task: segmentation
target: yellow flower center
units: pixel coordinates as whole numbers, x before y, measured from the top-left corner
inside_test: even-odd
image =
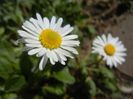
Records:
[[[57,32],[51,29],[46,29],[42,31],[40,35],[39,40],[40,40],[42,45],[46,48],[51,49],[55,49],[59,47],[60,47],[61,43],[62,43],[62,39],[61,35]]]
[[[105,44],[104,50],[107,55],[112,56],[114,55],[116,50],[114,46],[111,44],[107,44],[106,46]]]

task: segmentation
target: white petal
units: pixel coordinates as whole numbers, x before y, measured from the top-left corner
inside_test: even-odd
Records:
[[[25,39],[23,40],[27,43],[31,43],[34,44],[32,43],[38,44],[42,44],[37,40],[29,39]]]
[[[100,36],[98,36],[94,41],[94,43],[96,43],[102,46],[104,46],[106,43],[102,40]]]
[[[56,48],[55,53],[57,55],[59,62],[63,65],[65,65],[65,62],[67,59],[63,54],[59,53],[58,52]]]
[[[73,29],[75,28],[71,27],[65,31],[63,31],[65,32],[61,35],[64,36],[68,34],[73,31]]]
[[[69,23],[67,26],[66,24],[63,28],[59,29],[62,31],[59,31],[59,33],[64,34],[70,27]]]
[[[35,33],[39,34],[37,33],[39,32],[33,24],[29,21],[25,21],[23,24],[22,28],[29,32],[35,34],[33,33],[37,34]]]
[[[24,44],[28,47],[42,47],[42,45],[38,44]]]
[[[29,29],[24,26],[21,27],[28,33],[33,35],[34,36],[38,37],[39,36],[38,33],[39,32],[35,32],[38,30],[34,31],[33,31]]]
[[[62,46],[60,47],[71,52],[75,54],[78,54],[77,50],[75,48],[71,47]]]
[[[93,43],[93,47],[99,48],[102,49],[105,47],[96,43]]]
[[[48,52],[47,51],[45,48],[42,48],[42,50],[38,52],[36,56],[39,57],[41,57]]]
[[[63,40],[62,45],[67,46],[79,46],[80,42],[78,41],[74,41],[70,40],[72,41],[64,41]]]
[[[64,19],[60,18],[57,20],[55,31],[56,29],[58,31],[62,24],[63,20]]]
[[[73,58],[75,58],[71,55],[72,54],[67,51],[60,48],[58,48],[58,53],[60,53],[68,57]]]
[[[25,21],[23,24],[24,26],[32,30],[36,30],[35,26],[30,22],[29,21]]]
[[[69,35],[64,37],[63,36],[63,40],[68,40],[77,39],[79,37],[76,35]]]
[[[58,58],[55,51],[53,51],[55,50],[51,51],[51,53],[53,56],[54,61],[57,62],[58,62]]]
[[[55,65],[55,61],[54,60],[53,55],[49,49],[48,52],[46,54],[49,59],[50,59],[50,63],[53,65]]]
[[[36,14],[37,17],[39,26],[43,29],[45,28],[45,26],[43,22],[43,20],[39,13]]]
[[[58,55],[59,56],[61,60],[66,61],[67,59],[62,53],[61,54],[57,48],[55,51],[57,56]]]
[[[46,65],[48,58],[47,59],[46,55],[44,55],[41,60],[39,64],[39,69],[42,70],[43,70]]]
[[[111,34],[108,34],[107,39],[107,43],[108,43],[112,42],[113,38]]]
[[[122,41],[118,41],[116,44],[119,46],[121,46],[122,45],[123,47]]]
[[[108,56],[106,61],[108,66],[112,68],[112,65],[111,58]]]
[[[61,61],[61,64],[63,65],[67,64],[63,61]]]
[[[39,52],[42,48],[37,48],[33,49],[32,48],[29,52],[28,50],[28,55],[33,55]]]
[[[125,59],[123,57],[117,56],[117,58],[122,62],[120,63],[125,62]]]
[[[117,67],[117,63],[114,57],[112,57],[112,61],[114,66]]]
[[[110,59],[111,63],[111,67],[115,66],[114,65],[113,58],[111,57]]]
[[[42,30],[39,26],[37,20],[33,18],[30,18],[30,21],[33,23],[36,28],[38,32],[39,35]]]
[[[105,35],[103,33],[102,38],[105,44],[106,42],[107,44],[107,39]]]
[[[22,30],[18,30],[18,32],[21,37],[30,38],[36,40],[40,39],[36,37],[30,34],[29,34],[26,32]]]
[[[115,61],[119,64],[123,64],[122,63],[120,60],[120,58],[119,60],[117,56],[114,57]]]
[[[117,46],[117,45],[121,44],[120,45],[123,43],[119,42],[119,38],[117,36],[116,38],[112,38],[112,40],[110,40],[110,43]]]
[[[54,15],[51,20],[50,27],[50,28],[55,29],[56,25],[55,23],[56,21],[56,17]]]
[[[126,56],[128,55],[126,53],[122,53],[116,52],[115,56],[116,55],[121,57]]]
[[[23,51],[28,51],[34,48],[30,47],[25,47],[24,46]]]
[[[116,46],[116,51],[119,52],[123,52],[127,51],[127,49],[123,47],[119,47],[117,48]]]
[[[52,57],[48,58],[50,59],[50,63],[53,65],[55,65],[55,62]]]
[[[45,27],[45,28],[49,28],[49,26],[50,22],[49,22],[48,18],[44,17],[43,20]]]

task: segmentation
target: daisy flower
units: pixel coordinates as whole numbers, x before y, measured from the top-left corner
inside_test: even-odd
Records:
[[[65,65],[65,61],[68,59],[66,57],[74,58],[73,55],[74,54],[78,54],[77,50],[74,48],[77,46],[79,46],[80,42],[77,40],[78,36],[73,34],[69,34],[73,31],[73,27],[72,27],[68,24],[64,26],[62,26],[63,20],[62,18],[57,19],[54,15],[51,19],[50,21],[47,17],[42,18],[38,12],[36,15],[37,19],[32,18],[32,17],[27,21],[24,22],[22,26],[22,30],[18,30],[19,36],[23,37],[21,38],[24,42],[26,47],[28,50],[28,55],[36,55],[37,57],[41,57],[41,59],[39,65],[39,69],[42,71],[48,60],[50,60],[50,62],[53,66],[56,62],[59,62],[64,65]]]
[[[100,37],[101,36],[96,37],[96,40],[95,38],[93,42],[93,46],[92,50],[94,50],[91,52],[96,53],[97,53],[101,55],[106,62],[107,65],[111,67],[115,66],[115,67],[119,64],[123,64],[121,63],[125,62],[125,58],[124,58],[126,55],[125,50],[126,52],[126,49],[122,43],[117,36],[116,38],[115,38],[110,35],[112,34],[108,34],[106,37],[104,34]]]

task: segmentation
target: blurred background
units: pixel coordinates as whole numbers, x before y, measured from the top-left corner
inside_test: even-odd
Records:
[[[0,0],[0,99],[133,99],[133,60],[133,47],[132,43],[133,39],[133,27],[132,29],[133,23],[133,1],[131,0]],[[53,15],[57,17],[63,17],[64,21],[64,24],[69,23],[74,27],[73,33],[77,34],[81,43],[79,49],[78,47],[79,55],[74,58],[67,61],[67,65],[63,66],[58,63],[54,66],[52,66],[48,63],[44,71],[38,71],[38,63],[39,59],[34,56],[28,56],[26,52],[24,52],[24,45],[18,42],[19,37],[17,31],[19,29],[21,29],[21,26],[25,20],[27,20],[31,17],[35,17],[37,12],[46,17],[50,19]],[[116,68],[111,69],[106,66],[103,61],[99,61],[99,56],[91,53],[91,48],[92,40],[98,35],[111,32],[114,36],[118,36],[122,41],[125,45],[128,50],[127,53],[126,61],[123,65]]]

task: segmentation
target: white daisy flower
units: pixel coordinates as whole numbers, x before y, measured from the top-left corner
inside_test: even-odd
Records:
[[[34,54],[38,57],[42,57],[40,62],[39,65],[39,69],[42,70],[46,64],[49,58],[51,64],[53,65],[57,62],[59,62],[64,65],[65,65],[65,61],[67,60],[66,56],[67,57],[73,58],[73,54],[78,54],[77,50],[74,48],[77,46],[79,46],[80,42],[77,40],[78,36],[73,34],[73,35],[69,33],[72,32],[73,28],[68,24],[64,26],[62,26],[63,19],[61,18],[57,19],[55,18],[57,17],[53,16],[50,21],[47,17],[42,18],[38,12],[36,15],[37,19],[31,18],[27,21],[24,22],[22,26],[23,30],[18,30],[19,36],[21,36],[23,41],[25,42],[25,45],[28,50],[28,55],[34,55]]]
[[[125,62],[125,58],[124,58],[126,55],[125,50],[126,52],[126,49],[122,43],[121,40],[120,42],[118,37],[115,38],[110,35],[112,34],[108,34],[107,38],[104,34],[100,37],[101,36],[96,37],[96,39],[94,39],[93,44],[92,50],[94,50],[91,52],[96,53],[97,53],[101,55],[106,62],[108,66],[112,67],[115,66],[115,67],[119,64],[123,64],[121,63]]]

